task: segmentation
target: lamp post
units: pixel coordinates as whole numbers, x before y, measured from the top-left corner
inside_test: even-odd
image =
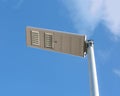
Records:
[[[87,49],[88,61],[89,71],[90,85],[90,93],[91,95],[89,96],[99,96],[99,91],[98,84],[97,75],[96,66],[94,52],[94,42],[91,40],[89,40],[85,43],[87,43]]]
[[[64,32],[52,30],[38,28],[28,27],[26,29],[26,40],[27,46],[38,48],[44,49],[46,50],[59,52],[73,55],[77,56],[86,57],[84,56],[88,55],[88,63],[89,69],[90,85],[90,93],[91,95],[89,96],[99,96],[99,92],[97,76],[96,66],[94,52],[94,45],[92,40],[86,40],[86,36],[85,35],[81,35]]]

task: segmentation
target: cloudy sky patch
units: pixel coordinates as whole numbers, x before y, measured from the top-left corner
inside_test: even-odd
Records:
[[[120,5],[119,7],[120,1],[118,0],[65,0],[67,1],[62,0],[65,5],[69,11],[71,15],[71,18],[73,22],[75,27],[78,31],[78,32],[87,34],[89,36],[93,34],[92,32],[93,32],[97,25],[101,22],[103,22],[103,23],[110,31],[114,36],[119,37],[120,37],[120,11],[119,13]]]

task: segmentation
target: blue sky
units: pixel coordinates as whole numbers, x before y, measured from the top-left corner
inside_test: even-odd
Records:
[[[90,96],[89,87],[89,82],[88,67],[87,58],[88,57],[84,58],[52,52],[26,47],[26,37],[25,30],[26,26],[30,26],[51,29],[71,32],[79,34],[86,34],[88,37],[88,39],[94,39],[95,45],[95,52],[97,68],[98,77],[100,93],[100,96],[119,96],[120,92],[120,62],[119,58],[120,50],[120,29],[119,31],[120,23],[120,17],[118,4],[120,4],[119,0],[110,0],[110,4],[107,0],[104,3],[103,0],[84,0],[86,1],[78,0],[72,0],[68,1],[58,0],[13,0],[0,0],[0,31],[1,29],[0,47],[0,96]],[[91,11],[88,6],[92,6]],[[98,1],[100,3],[92,3]],[[105,8],[103,13],[102,14],[103,8]]]

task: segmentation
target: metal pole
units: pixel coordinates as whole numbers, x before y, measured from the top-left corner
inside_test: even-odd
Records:
[[[94,42],[92,40],[88,40],[87,43],[87,47],[88,61],[89,71],[90,85],[90,96],[99,96],[99,91],[98,84],[97,75],[96,66],[94,52]]]

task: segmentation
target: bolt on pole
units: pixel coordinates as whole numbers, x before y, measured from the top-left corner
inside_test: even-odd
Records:
[[[87,43],[87,49],[88,61],[89,71],[90,85],[90,96],[99,96],[99,91],[98,84],[97,75],[96,66],[94,52],[94,42],[91,40],[89,40],[85,43]]]

